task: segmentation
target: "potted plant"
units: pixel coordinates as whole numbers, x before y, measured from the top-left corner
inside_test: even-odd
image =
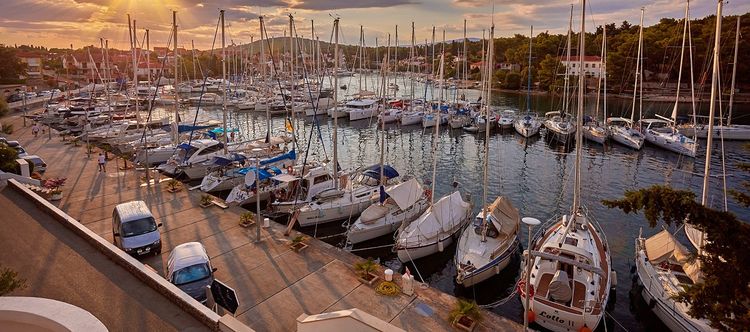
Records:
[[[128,153],[123,153],[118,157],[123,160],[124,164],[121,168],[120,166],[120,170],[126,170],[132,167],[131,165],[128,165],[128,160],[132,160],[134,156],[134,153],[132,152],[126,152]]]
[[[240,218],[239,225],[246,228],[251,226],[255,224],[255,214],[251,212],[245,212],[240,215]]]
[[[181,182],[175,179],[169,179],[171,180],[167,181],[167,191],[174,193],[180,190],[181,188]]]
[[[458,298],[455,306],[450,313],[449,318],[452,326],[465,331],[472,331],[478,322],[482,318],[480,310],[476,302]]]
[[[51,178],[44,181],[43,186],[49,190],[50,198],[48,198],[52,201],[61,200],[62,198],[62,191],[60,188],[65,184],[66,178]]]
[[[358,279],[362,282],[369,285],[373,285],[380,277],[373,273],[377,270],[378,264],[371,258],[367,258],[367,260],[358,262],[353,265],[354,269],[358,276]]]
[[[307,239],[302,235],[298,235],[292,239],[290,246],[290,249],[298,253],[308,247],[308,246],[304,241]]]
[[[212,205],[213,205],[213,196],[209,194],[202,194],[200,198],[200,205],[202,208],[206,208]]]

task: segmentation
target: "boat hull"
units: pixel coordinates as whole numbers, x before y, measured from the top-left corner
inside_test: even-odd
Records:
[[[417,247],[397,248],[397,256],[401,262],[407,262],[419,259],[442,251],[453,243],[458,232],[430,244]]]
[[[517,237],[514,241],[503,254],[494,259],[488,264],[470,273],[465,274],[460,280],[456,279],[457,283],[465,287],[469,287],[491,278],[493,276],[498,274],[509,265],[512,258],[518,247]]]

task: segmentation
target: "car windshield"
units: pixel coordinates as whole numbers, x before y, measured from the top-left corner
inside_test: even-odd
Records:
[[[153,217],[149,217],[141,219],[135,220],[123,223],[122,226],[122,237],[130,237],[145,234],[151,232],[156,231],[157,227]]]
[[[173,279],[173,283],[176,285],[180,285],[185,284],[204,279],[210,276],[210,269],[207,263],[201,263],[186,267],[175,272]]]

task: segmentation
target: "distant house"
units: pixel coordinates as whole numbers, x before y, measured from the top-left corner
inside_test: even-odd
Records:
[[[480,69],[484,66],[484,62],[482,61],[478,61],[480,62],[475,62],[470,64],[469,66],[470,70]]]
[[[594,77],[598,78],[602,74],[601,57],[599,56],[584,56],[583,73],[588,77]],[[566,56],[561,56],[559,59],[563,65],[567,68],[570,74],[574,76],[578,76],[581,71],[580,64],[580,58],[577,56],[571,56],[569,63]]]
[[[503,62],[499,64],[499,69],[504,70],[517,72],[521,70],[521,66],[520,64],[508,63]]]
[[[38,78],[42,77],[42,56],[34,53],[18,52],[16,55],[19,59],[22,62],[27,65],[26,72],[26,76],[32,78]]]

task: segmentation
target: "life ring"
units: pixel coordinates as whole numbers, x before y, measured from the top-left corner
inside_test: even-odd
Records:
[[[522,297],[526,297],[525,294],[525,292],[526,282],[522,280],[521,282],[520,280],[517,286],[517,289],[519,293]],[[529,293],[531,298],[533,298],[535,293],[533,285],[529,285]]]

